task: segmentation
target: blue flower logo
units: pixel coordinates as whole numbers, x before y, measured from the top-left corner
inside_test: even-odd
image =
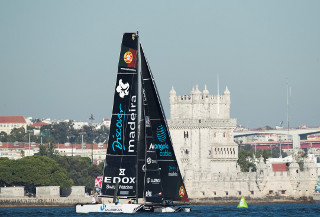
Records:
[[[166,138],[166,131],[164,126],[163,125],[159,125],[161,126],[158,126],[156,133],[157,137],[160,142],[165,142]]]

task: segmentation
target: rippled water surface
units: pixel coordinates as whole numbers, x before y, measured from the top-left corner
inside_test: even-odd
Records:
[[[57,216],[61,217],[68,216],[68,217],[73,216],[119,216],[123,217],[128,216],[157,216],[155,217],[168,216],[182,217],[193,216],[261,216],[291,216],[289,217],[298,216],[304,216],[308,217],[315,216],[320,216],[320,203],[316,203],[312,204],[279,204],[257,205],[252,205],[248,204],[249,208],[248,209],[244,208],[239,209],[234,205],[225,205],[203,206],[191,206],[192,211],[189,213],[147,213],[125,214],[110,214],[106,213],[102,214],[101,213],[79,214],[75,213],[75,208],[71,207],[53,207],[47,208],[41,207],[33,208],[0,208],[0,216],[23,216],[27,217],[32,216]]]

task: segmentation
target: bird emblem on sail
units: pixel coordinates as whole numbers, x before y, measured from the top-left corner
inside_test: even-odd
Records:
[[[122,79],[119,80],[119,85],[117,86],[116,91],[118,92],[120,97],[123,98],[125,98],[123,97],[129,94],[129,85],[130,87],[129,83],[124,83],[123,84]]]

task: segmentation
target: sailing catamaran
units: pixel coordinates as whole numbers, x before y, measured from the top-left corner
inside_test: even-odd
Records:
[[[182,211],[189,212],[191,208],[174,206],[173,203],[178,203],[189,202],[188,197],[174,152],[169,131],[158,92],[150,68],[146,59],[137,33],[124,33],[121,47],[115,91],[109,138],[103,177],[102,187],[101,192],[103,197],[114,197],[113,203],[99,204],[78,204],[76,207],[76,212],[109,212],[116,213],[155,212],[177,212]],[[136,202],[132,204],[123,204],[115,202],[117,197],[133,199]],[[139,205],[138,198],[143,198],[144,202]],[[138,79],[140,73],[140,77],[141,85],[138,85]],[[140,110],[140,118],[137,116]]]

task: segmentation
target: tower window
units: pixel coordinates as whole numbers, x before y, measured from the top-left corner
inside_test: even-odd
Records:
[[[184,131],[184,138],[188,138],[188,131]]]

